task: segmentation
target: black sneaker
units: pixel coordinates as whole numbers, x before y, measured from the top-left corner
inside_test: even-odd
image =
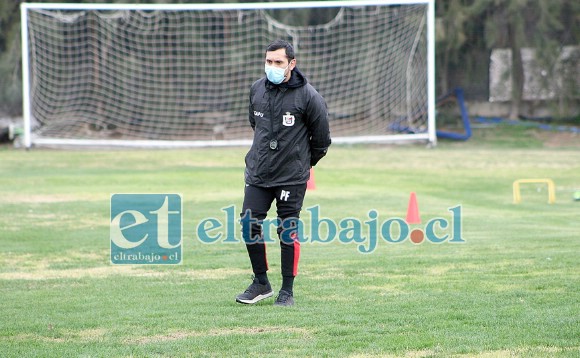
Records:
[[[289,292],[281,289],[278,295],[274,304],[276,306],[292,306],[294,305],[294,301],[292,293]]]
[[[257,278],[254,278],[253,283],[241,294],[236,297],[236,302],[246,304],[253,304],[258,302],[264,299],[271,297],[273,294],[270,283],[264,284],[260,284]]]

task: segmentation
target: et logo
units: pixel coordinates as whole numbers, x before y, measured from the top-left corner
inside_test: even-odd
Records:
[[[111,199],[110,226],[110,236],[111,264],[180,264],[182,260],[182,199],[180,194],[112,194]]]

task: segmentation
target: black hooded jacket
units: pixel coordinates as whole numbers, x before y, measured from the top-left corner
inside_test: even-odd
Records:
[[[311,166],[315,165],[325,155],[331,143],[329,128],[327,107],[323,98],[308,82],[306,78],[298,69],[294,67],[290,81],[277,85],[272,83],[264,77],[254,83],[251,87],[250,93],[249,120],[254,132],[254,137],[252,146],[245,158],[246,167],[245,174],[245,180],[247,184],[263,187],[271,187],[283,185],[293,185],[306,183],[309,178]]]

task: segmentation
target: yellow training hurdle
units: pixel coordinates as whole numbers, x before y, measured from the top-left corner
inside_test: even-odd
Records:
[[[543,183],[547,184],[548,188],[548,203],[550,204],[555,203],[556,198],[555,197],[555,187],[554,182],[550,179],[521,179],[513,181],[513,193],[514,203],[520,203],[521,199],[520,184],[527,183]]]

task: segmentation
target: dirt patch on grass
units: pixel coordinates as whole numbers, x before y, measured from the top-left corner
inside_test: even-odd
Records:
[[[90,342],[97,342],[103,340],[108,331],[102,328],[94,328],[96,329],[72,330],[55,330],[53,336],[44,335],[29,333],[15,335],[11,337],[8,337],[8,340],[23,342],[37,342],[54,343],[77,342],[81,342],[85,343]]]
[[[288,327],[269,327],[249,327],[229,328],[213,329],[206,331],[176,331],[158,335],[128,338],[124,342],[128,344],[146,344],[173,341],[183,340],[195,337],[228,336],[235,335],[249,335],[253,336],[262,334],[277,333],[292,334],[302,336],[310,335],[312,332],[302,328]]]
[[[106,267],[108,266],[90,268],[68,269],[58,270],[42,268],[42,265],[38,269],[25,271],[4,272],[0,274],[0,280],[39,280],[62,279],[76,279],[86,277],[106,277],[114,275],[130,275],[134,276],[134,271],[132,267],[116,266]]]
[[[542,141],[545,147],[553,148],[570,147],[576,147],[580,148],[580,134],[571,132],[563,132],[541,131],[537,131],[534,136],[541,141]]]
[[[426,350],[410,351],[407,352],[403,355],[399,354],[395,355],[387,354],[357,354],[349,356],[351,358],[373,358],[377,357],[388,358],[414,358],[433,357],[436,353],[436,351],[428,349],[424,349]]]
[[[233,276],[247,273],[247,270],[235,269],[194,270],[188,271],[161,271],[145,269],[131,266],[116,266],[112,265],[87,268],[57,269],[48,269],[47,266],[39,265],[31,269],[24,271],[20,271],[4,272],[0,273],[0,280],[39,280],[62,279],[97,278],[104,278],[114,276],[149,277],[182,276],[199,279],[222,279]]]
[[[108,199],[108,196],[96,195],[84,195],[80,196],[79,194],[32,194],[10,193],[6,193],[2,198],[2,202],[12,204],[44,204],[57,203],[85,201],[96,201],[106,199]]]
[[[180,276],[197,279],[225,279],[232,276],[247,274],[247,270],[232,268],[177,270],[167,270],[162,267],[125,266],[108,264],[109,257],[105,254],[95,253],[84,253],[72,251],[63,253],[61,257],[42,258],[29,254],[17,255],[8,253],[0,259],[0,266],[4,272],[0,272],[0,280],[38,280],[61,279],[77,279],[86,277],[97,278],[104,278],[114,276],[151,277]],[[74,267],[86,265],[91,267]]]
[[[248,274],[248,270],[243,269],[231,268],[217,268],[215,269],[205,269],[201,270],[197,269],[188,271],[180,272],[182,275],[193,278],[200,279],[225,279],[232,276]]]
[[[386,284],[384,285],[372,285],[362,286],[361,289],[371,291],[373,291],[373,294],[377,294],[381,296],[398,296],[409,292],[402,289],[397,285],[391,284]]]
[[[514,357],[537,356],[542,356],[551,357],[558,354],[580,353],[580,347],[547,347],[541,346],[539,347],[525,347],[508,350],[497,350],[471,354],[451,355],[451,357],[458,358],[509,358]]]

